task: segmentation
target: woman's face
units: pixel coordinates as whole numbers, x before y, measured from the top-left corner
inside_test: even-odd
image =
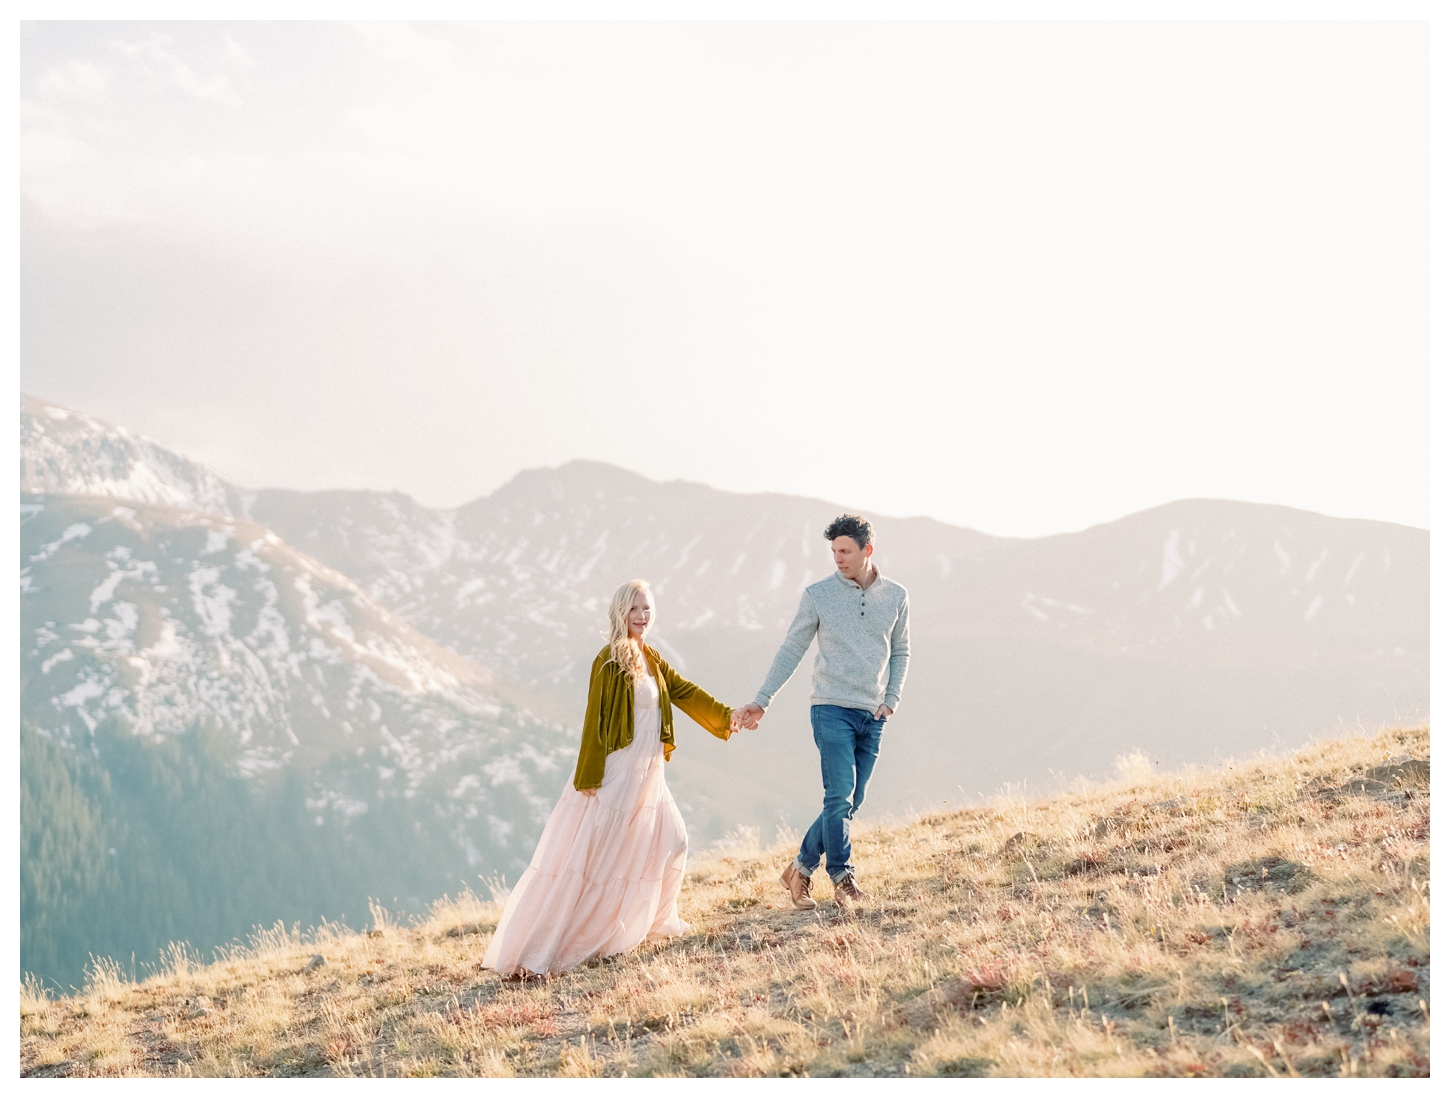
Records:
[[[634,638],[643,639],[651,624],[653,613],[653,606],[649,595],[642,591],[636,591],[632,605],[628,613],[628,621],[630,636]]]

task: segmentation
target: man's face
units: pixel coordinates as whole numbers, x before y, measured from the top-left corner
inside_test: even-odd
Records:
[[[869,544],[862,549],[851,536],[841,535],[832,540],[831,547],[836,567],[846,578],[855,580],[862,576],[869,567],[869,561],[875,546]]]

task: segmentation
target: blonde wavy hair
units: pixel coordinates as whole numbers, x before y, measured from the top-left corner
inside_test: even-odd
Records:
[[[624,584],[615,591],[609,607],[609,628],[608,641],[613,660],[624,670],[632,682],[638,680],[650,672],[641,646],[631,642],[628,618],[636,594],[643,592],[653,604],[653,596],[648,583],[641,579],[634,579]]]

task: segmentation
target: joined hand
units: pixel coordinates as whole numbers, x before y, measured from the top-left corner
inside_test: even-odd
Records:
[[[765,710],[756,704],[752,703],[735,709],[732,713],[731,718],[732,731],[745,730],[755,730],[764,714]]]

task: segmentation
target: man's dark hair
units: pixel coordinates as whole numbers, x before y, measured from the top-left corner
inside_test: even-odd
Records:
[[[851,537],[862,550],[874,541],[874,531],[869,521],[857,515],[842,515],[833,521],[824,532],[825,540],[832,541],[838,537],[845,536]]]

